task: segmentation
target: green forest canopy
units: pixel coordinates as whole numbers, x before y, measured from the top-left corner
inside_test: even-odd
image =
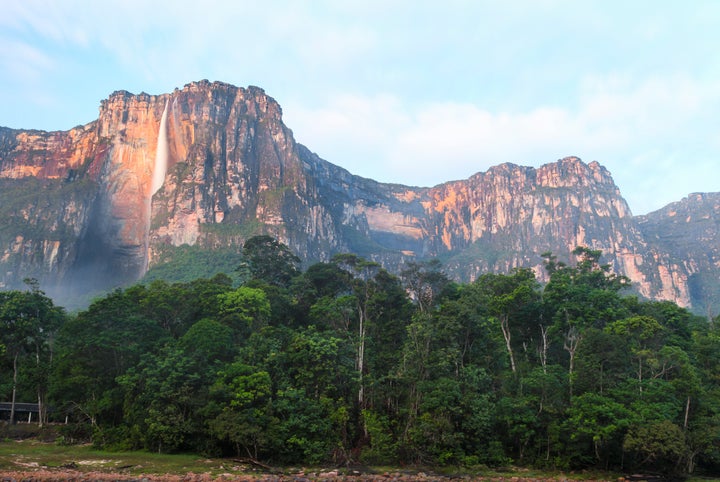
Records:
[[[623,294],[629,281],[599,264],[600,251],[577,248],[578,264],[570,267],[545,254],[549,282],[542,287],[531,270],[519,269],[509,274],[486,274],[466,285],[449,281],[438,262],[409,263],[398,278],[375,263],[348,253],[300,271],[298,259],[271,237],[256,237],[246,243],[239,266],[242,284],[223,274],[173,284],[159,279],[108,294],[77,314],[66,315],[31,282],[27,291],[0,291],[0,395],[4,400],[37,401],[55,408],[40,421],[69,418],[73,422],[61,428],[67,441],[90,439],[97,447],[241,456],[278,464],[348,463],[454,465],[472,467],[513,464],[559,469],[589,468],[720,473],[720,333],[715,324],[669,302],[645,301]]]

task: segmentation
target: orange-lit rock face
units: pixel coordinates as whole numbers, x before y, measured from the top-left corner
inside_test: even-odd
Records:
[[[12,178],[16,179],[28,176],[33,176],[45,179],[54,179],[67,177],[71,170],[80,169],[83,165],[92,161],[93,154],[97,151],[96,140],[94,133],[94,122],[85,126],[75,128],[69,131],[60,132],[28,131],[18,131],[13,140],[15,145],[11,151],[6,153],[0,168],[0,178]]]
[[[149,196],[157,145],[160,121],[167,96],[151,96],[147,95],[133,96],[123,91],[115,94],[102,103],[98,125],[98,136],[104,141],[110,144],[105,170],[109,185],[117,190],[118,195],[132,204]]]
[[[507,164],[493,168],[486,173],[479,173],[467,180],[445,184],[431,190],[429,202],[425,204],[426,208],[441,218],[441,237],[446,248],[450,250],[465,243],[471,243],[490,235],[514,230],[521,226],[527,231],[524,236],[516,237],[518,241],[530,237],[549,237],[562,239],[567,242],[570,251],[577,245],[593,244],[593,238],[588,238],[586,228],[575,221],[581,217],[626,219],[628,215],[628,209],[608,175],[594,176],[592,169],[576,158],[569,158],[535,169]]]
[[[117,221],[118,242],[138,260],[137,267],[142,274],[153,254],[152,243],[193,244],[203,240],[203,225],[225,221],[226,217],[236,222],[256,218],[265,224],[283,226],[281,196],[288,196],[293,188],[303,188],[303,181],[298,162],[292,158],[295,143],[281,121],[280,107],[259,89],[240,89],[225,84],[198,82],[166,95],[156,96],[116,93],[103,103],[97,129],[99,137],[110,144],[105,162],[102,181],[107,187],[108,214]],[[160,136],[166,136],[161,144],[167,143],[167,174],[153,200],[153,178]],[[161,131],[161,119],[167,105],[166,120]],[[267,202],[254,201],[268,192]]]
[[[248,222],[256,219],[265,224],[278,227],[275,234],[286,239],[284,204],[289,200],[308,193],[304,173],[297,158],[296,148],[290,132],[281,122],[281,112],[278,105],[258,88],[240,89],[228,85],[202,82],[191,84],[171,95],[168,107],[167,131],[169,148],[168,174],[165,187],[155,198],[153,208],[155,219],[152,238],[158,242],[168,242],[175,245],[208,241],[202,226],[207,224]],[[324,213],[307,206],[304,213],[307,219],[325,222]],[[310,228],[316,232],[324,231],[312,222]]]
[[[113,243],[124,247],[130,254],[129,258],[134,260],[127,269],[137,271],[136,276],[142,275],[146,267],[147,245],[150,216],[150,203],[151,189],[161,116],[165,105],[166,96],[150,96],[146,95],[134,96],[123,92],[115,94],[102,104],[98,124],[98,136],[110,145],[105,161],[101,183],[106,187],[104,200],[107,204],[107,214],[112,218],[104,221],[116,225],[117,238]]]
[[[261,90],[200,81],[160,96],[116,92],[102,103],[97,121],[65,132],[20,131],[0,128],[0,182],[9,190],[31,186],[39,196],[14,201],[3,224],[17,226],[18,232],[0,232],[0,284],[10,284],[27,275],[58,282],[88,279],[87,284],[115,284],[136,280],[152,264],[162,246],[188,244],[207,247],[238,246],[251,234],[271,233],[308,261],[327,260],[335,253],[355,252],[383,263],[389,269],[401,269],[403,261],[441,256],[447,260],[446,267],[460,279],[470,280],[487,271],[506,271],[519,266],[533,267],[543,279],[541,252],[550,251],[566,262],[572,262],[570,252],[579,244],[604,251],[606,262],[635,281],[639,292],[649,297],[672,299],[682,304],[689,303],[688,279],[709,268],[702,264],[700,250],[684,257],[684,249],[661,236],[668,219],[684,226],[709,226],[717,214],[708,207],[705,217],[695,218],[691,210],[677,207],[662,217],[636,221],[607,171],[596,162],[586,164],[574,156],[536,168],[503,164],[467,179],[425,189],[383,184],[354,176],[322,159],[294,141],[291,131],[283,124],[281,107]],[[166,162],[160,172],[156,166],[159,151]],[[711,243],[714,231],[699,236]],[[720,270],[720,254],[713,261]],[[155,172],[166,173],[153,181]],[[702,205],[704,199],[690,200]]]

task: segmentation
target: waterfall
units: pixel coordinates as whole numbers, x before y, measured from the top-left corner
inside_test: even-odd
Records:
[[[169,154],[167,127],[167,118],[169,98],[166,103],[161,117],[157,141],[156,153],[152,176],[151,186],[149,195],[146,199],[146,216],[145,251],[145,256],[143,270],[142,274],[146,274],[150,260],[150,230],[152,214],[152,196],[163,186],[167,170],[167,166]]]
[[[167,169],[167,164],[169,152],[167,129],[167,116],[169,100],[168,99],[161,117],[158,135],[155,162],[153,172],[150,196],[154,195],[163,185]]]

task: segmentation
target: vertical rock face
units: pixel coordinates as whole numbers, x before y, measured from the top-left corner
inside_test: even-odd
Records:
[[[594,162],[587,165],[574,156],[536,169],[505,164],[475,175],[468,180],[445,185],[432,191],[430,211],[435,215],[441,241],[446,249],[452,252],[465,248],[470,253],[450,258],[449,264],[467,280],[485,271],[507,271],[518,266],[532,266],[541,279],[544,275],[541,254],[549,251],[563,259],[570,259],[575,246],[586,246],[604,251],[606,260],[616,272],[624,273],[634,281],[639,292],[646,297],[671,299],[683,304],[690,303],[683,278],[666,277],[660,266],[667,266],[667,257],[646,243],[627,205],[606,169]],[[679,272],[675,266],[668,269]]]
[[[686,198],[647,215],[637,217],[637,221],[641,231],[649,243],[655,244],[660,252],[666,253],[668,266],[675,268],[666,273],[670,277],[682,272],[686,277],[686,284],[693,307],[697,312],[716,317],[720,303],[720,233],[720,193],[693,193]]]
[[[34,277],[43,281],[45,285],[61,286],[69,275],[78,256],[78,241],[85,231],[98,192],[95,180],[98,173],[91,170],[94,153],[99,151],[92,124],[65,132],[20,131],[0,128],[0,238],[0,287],[17,287],[25,277]]]
[[[298,252],[314,259],[335,246],[333,225],[301,160],[291,133],[282,123],[280,106],[259,88],[240,89],[226,84],[199,82],[171,94],[168,110],[167,131],[169,149],[167,173],[163,187],[153,197],[149,258],[153,257],[156,246],[164,244],[198,244],[209,247],[238,243],[261,230],[277,236]]]
[[[79,254],[73,267],[76,276],[95,286],[111,279],[116,283],[125,283],[139,278],[145,271],[147,264],[148,230],[150,215],[149,207],[159,127],[166,96],[133,95],[123,91],[113,94],[101,104],[99,117],[95,129],[96,143],[105,148],[94,156],[95,163],[92,167],[99,188],[97,197],[90,212],[90,217],[79,243]]]
[[[0,283],[10,288],[27,276],[37,277],[47,286],[71,286],[78,290],[114,286],[139,279],[164,246],[196,245],[210,249],[241,243],[253,234],[268,233],[280,239],[307,261],[328,260],[334,253],[353,252],[381,262],[391,269],[398,269],[405,260],[440,257],[459,279],[471,280],[484,271],[506,271],[519,266],[533,266],[542,277],[541,254],[549,250],[565,261],[578,244],[600,249],[614,269],[631,277],[642,295],[690,304],[693,278],[706,266],[683,257],[685,252],[702,258],[703,245],[717,240],[708,230],[688,235],[680,246],[660,234],[669,214],[634,218],[604,167],[572,157],[537,168],[503,164],[465,180],[424,188],[385,184],[361,178],[327,162],[294,141],[291,131],[283,124],[281,107],[256,86],[243,89],[226,84],[201,81],[159,96],[115,92],[101,104],[98,121],[64,132],[20,131],[0,128],[0,222]],[[717,209],[707,214],[712,222],[717,218]]]

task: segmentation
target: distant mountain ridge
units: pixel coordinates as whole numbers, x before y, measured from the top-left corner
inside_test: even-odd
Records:
[[[161,96],[117,91],[101,103],[98,120],[67,131],[52,132],[0,129],[0,285],[16,288],[24,277],[36,277],[51,294],[65,288],[73,292],[117,286],[138,280],[168,246],[193,245],[209,249],[238,245],[253,234],[273,234],[307,262],[327,260],[336,253],[352,252],[377,261],[395,271],[406,261],[439,257],[451,273],[460,280],[470,280],[487,271],[505,272],[517,266],[533,267],[543,277],[541,253],[548,251],[569,262],[573,248],[583,245],[602,250],[613,269],[630,277],[643,297],[671,300],[701,310],[716,309],[719,291],[720,262],[717,237],[719,194],[698,194],[648,215],[634,218],[607,170],[595,161],[587,164],[572,156],[535,168],[505,163],[465,179],[422,188],[382,183],[357,176],[324,160],[294,140],[292,132],[283,124],[281,106],[258,87],[241,88],[218,82],[199,81]]]

